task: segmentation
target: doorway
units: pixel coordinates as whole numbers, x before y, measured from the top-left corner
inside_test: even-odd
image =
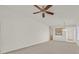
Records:
[[[52,31],[53,35],[52,38],[53,36],[53,40],[61,41],[72,42],[76,42],[77,37],[76,33],[77,29],[76,31],[76,26],[72,25],[67,25],[69,26],[61,27],[57,27],[53,28],[53,33]],[[79,29],[79,28],[78,27],[78,29]]]

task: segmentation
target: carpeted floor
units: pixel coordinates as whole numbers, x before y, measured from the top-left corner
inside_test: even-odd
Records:
[[[78,54],[79,52],[79,47],[76,43],[72,43],[59,41],[50,41],[43,43],[39,44],[29,47],[21,49],[14,51],[8,52],[8,54]]]

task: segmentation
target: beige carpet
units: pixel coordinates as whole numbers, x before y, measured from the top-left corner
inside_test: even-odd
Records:
[[[63,42],[59,41],[51,41],[47,42],[36,45],[29,47],[21,49],[7,53],[10,54],[75,54],[79,53],[79,48],[76,43]]]

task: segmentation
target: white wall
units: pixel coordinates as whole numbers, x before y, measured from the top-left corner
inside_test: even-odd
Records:
[[[78,47],[79,45],[79,25],[77,25],[77,42],[76,40]]]
[[[0,46],[1,53],[2,53],[14,50],[21,48],[27,47],[32,45],[44,42],[49,40],[49,27],[47,25],[43,24],[40,22],[36,21],[31,18],[31,16],[28,17],[28,14],[24,15],[24,13],[20,13],[22,12],[26,12],[24,10],[25,7],[19,8],[19,5],[17,9],[16,6],[7,8],[9,7],[6,6],[0,6],[0,10],[1,8],[0,13],[1,17],[0,15],[1,27],[0,26],[1,30],[0,28],[1,32],[1,36],[0,39],[1,37],[0,41],[1,47]],[[16,10],[14,12],[13,8],[14,9]],[[13,9],[11,9],[12,7]],[[21,12],[20,11],[21,8]]]
[[[76,33],[77,35],[76,29],[77,31],[76,26],[69,26],[65,28],[67,29],[66,33],[67,31],[66,36],[66,41],[71,42],[76,42],[77,38],[77,37]]]
[[[42,24],[49,25],[53,27],[54,26],[59,26],[64,25],[64,21],[65,23],[65,25],[74,25],[79,24],[79,11],[78,13],[79,9],[79,6],[73,5],[56,5],[49,9],[50,11],[54,12],[54,15],[53,16],[51,15],[46,14],[46,17],[44,18],[41,17],[41,13],[35,15],[32,13],[38,11],[38,9],[36,7],[27,5],[28,6],[0,6],[0,19],[1,23],[4,23],[2,24],[1,25],[3,33],[4,32],[3,35],[5,34],[4,33],[8,33],[6,34],[4,35],[7,35],[7,36],[4,37],[5,39],[8,35],[8,37],[7,40],[8,38],[11,39],[21,39],[25,37],[26,38],[25,34],[26,35],[28,35],[24,32],[22,31],[26,31],[26,26],[28,24],[30,28],[27,30],[27,32],[31,31],[35,33],[35,32],[38,33],[39,32],[39,29],[42,28],[41,31],[44,30],[46,34],[46,37],[48,32],[47,26],[45,29],[44,27],[46,27],[41,24],[44,23]],[[3,43],[8,42],[11,40],[8,41],[4,39],[2,40],[6,41]],[[18,44],[17,47],[20,43],[18,43],[20,42],[16,43],[17,41],[15,43],[15,44]],[[36,27],[35,28],[37,29],[35,30],[36,29],[32,28],[33,27],[34,27],[35,25]],[[8,48],[5,49],[4,47],[4,51],[5,50],[8,50]],[[40,26],[37,22],[41,23]],[[35,24],[35,23],[39,25],[37,26]],[[45,40],[48,40],[46,38],[45,36]],[[5,46],[5,47],[9,47],[10,46]],[[36,22],[32,22],[35,20]],[[28,23],[26,24],[26,22],[30,22]],[[38,34],[42,33],[44,32],[41,32]],[[25,36],[21,36],[21,34],[23,35]],[[6,31],[5,31],[6,29],[8,30]],[[13,34],[17,33],[16,34],[16,35]],[[9,35],[13,35],[11,36],[9,36]],[[13,49],[12,46],[11,49]],[[30,34],[33,35],[35,34]],[[4,28],[5,30],[3,30]],[[38,30],[38,31],[35,31],[37,30]],[[41,36],[43,36],[42,34]],[[14,40],[13,43],[14,44]],[[7,25],[7,28],[6,27]],[[20,37],[22,38],[19,38]]]
[[[0,50],[1,48],[1,20],[0,22]],[[1,53],[1,49],[0,51]]]

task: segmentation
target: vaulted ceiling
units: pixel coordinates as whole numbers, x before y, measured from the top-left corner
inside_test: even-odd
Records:
[[[45,24],[52,25],[52,26],[55,25],[63,25],[65,21],[65,24],[70,25],[75,24],[79,24],[79,6],[75,5],[55,5],[49,9],[50,11],[54,12],[54,15],[53,16],[51,15],[46,14],[46,17],[44,18],[41,17],[41,13],[35,15],[32,13],[39,10],[32,5],[23,5],[17,6],[19,5],[15,6],[17,5],[13,6],[9,6],[5,5],[7,6],[0,6],[0,20],[4,20],[8,19],[13,20],[24,20],[22,19],[29,20],[34,20]]]

